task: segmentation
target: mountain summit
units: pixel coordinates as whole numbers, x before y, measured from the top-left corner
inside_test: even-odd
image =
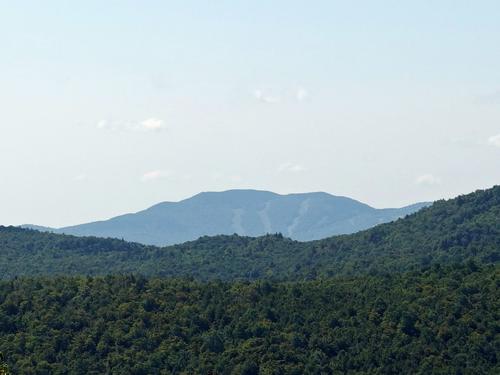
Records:
[[[358,201],[346,197],[336,196],[321,192],[281,195],[272,192],[253,190],[231,190],[222,192],[204,192],[179,202],[163,202],[136,213],[123,215],[104,221],[95,222],[51,230],[57,233],[62,233],[80,236],[90,236],[120,238],[130,241],[154,245],[170,245],[196,239],[204,235],[235,234],[250,236],[258,236],[268,233],[282,233],[284,236],[303,241],[319,239],[335,235],[352,233],[369,228],[378,224],[389,222],[417,211],[429,203],[420,203],[402,208],[376,209]],[[40,227],[26,226],[35,229]]]

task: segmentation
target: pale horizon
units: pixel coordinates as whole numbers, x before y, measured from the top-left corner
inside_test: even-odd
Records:
[[[479,0],[472,5],[447,1],[414,3],[317,1],[313,5],[295,1],[202,3],[196,2],[97,2],[74,3],[26,1],[6,4],[0,15],[0,83],[1,120],[0,125],[0,225],[32,224],[59,228],[109,218],[125,213],[139,211],[162,201],[178,201],[204,191],[222,191],[237,188],[265,190],[280,193],[321,191],[352,198],[375,207],[401,207],[418,202],[445,199],[500,184],[500,75],[500,22],[500,2]]]

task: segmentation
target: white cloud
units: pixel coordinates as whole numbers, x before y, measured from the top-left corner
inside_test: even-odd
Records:
[[[255,98],[259,101],[270,104],[274,104],[280,102],[281,100],[280,96],[267,90],[260,89],[256,89],[253,93]]]
[[[493,146],[498,147],[500,148],[500,134],[497,135],[493,136],[491,136],[488,140],[488,144],[489,144]]]
[[[297,89],[296,94],[296,99],[300,102],[304,101],[305,100],[309,97],[309,93],[308,92],[305,88],[301,87]]]
[[[141,180],[144,182],[154,181],[164,177],[167,177],[171,174],[167,172],[160,170],[153,170],[148,172],[147,172],[142,175]]]
[[[289,162],[288,162],[281,164],[278,168],[278,172],[282,173],[284,172],[299,173],[305,171],[305,168],[300,164],[296,164]]]
[[[150,118],[141,122],[140,125],[143,130],[150,131],[156,131],[164,129],[164,124],[162,120],[155,118]]]
[[[431,174],[423,174],[425,175],[418,176],[416,179],[416,183],[420,185],[425,185],[429,186],[440,185],[441,183],[441,179]]]
[[[255,99],[261,102],[269,104],[274,104],[279,103],[283,101],[293,99],[299,102],[305,101],[309,98],[310,94],[306,88],[300,86],[290,90],[282,90],[275,87],[269,86],[263,86],[265,87],[260,87],[253,90],[253,95]]]
[[[164,121],[160,119],[152,117],[145,120],[139,122],[129,121],[110,121],[105,119],[101,120],[97,123],[97,128],[106,130],[115,131],[136,131],[153,132],[163,130],[165,129]]]

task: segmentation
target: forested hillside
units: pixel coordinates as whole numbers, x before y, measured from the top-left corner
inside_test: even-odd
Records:
[[[406,218],[359,233],[310,242],[297,242],[277,234],[257,238],[234,236],[203,237],[196,241],[164,248],[145,246],[120,240],[76,237],[10,227],[0,228],[0,272],[5,280],[0,282],[0,349],[12,373],[33,374],[321,374],[351,373],[416,374],[496,374],[500,371],[498,354],[500,350],[500,256],[500,186],[433,205]]]
[[[191,276],[200,280],[220,279],[227,280],[266,278],[284,280],[309,279],[328,276],[374,274],[417,269],[434,264],[460,263],[473,259],[480,263],[489,264],[497,263],[500,257],[500,185],[491,189],[477,192],[446,201],[439,201],[417,213],[392,223],[381,225],[363,232],[310,242],[299,242],[288,239],[279,234],[253,238],[234,235],[230,236],[203,237],[198,240],[179,245],[162,248],[140,245],[119,240],[75,237],[9,227],[0,227],[0,274],[3,279],[16,276],[55,275],[98,275],[122,273],[135,273],[151,276]]]
[[[290,283],[273,283],[266,281],[251,283],[198,282],[186,280],[150,279],[131,276],[112,276],[93,278],[18,279],[0,282],[0,351],[4,353],[12,372],[22,374],[214,374],[313,374],[354,373],[413,374],[498,374],[500,346],[500,295],[499,268],[495,266],[482,267],[470,262],[465,266],[438,267],[415,273]]]

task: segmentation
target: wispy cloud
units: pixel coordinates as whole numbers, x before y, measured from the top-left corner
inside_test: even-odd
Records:
[[[307,100],[309,96],[309,92],[304,88],[303,87],[299,87],[296,92],[296,99],[300,102]]]
[[[108,121],[104,120],[100,120],[97,124],[97,128],[100,129],[104,129],[109,128],[109,126]]]
[[[170,173],[166,171],[162,170],[152,170],[147,172],[142,175],[141,180],[144,182],[148,182],[155,181],[162,178],[167,177],[171,174]]]
[[[99,129],[114,131],[132,131],[155,132],[160,131],[166,129],[165,125],[163,120],[156,118],[152,117],[141,121],[111,121],[103,119],[98,122],[96,126]]]
[[[433,186],[442,184],[441,183],[441,178],[433,175],[431,174],[425,174],[417,177],[415,181],[418,185]]]
[[[255,89],[253,93],[254,97],[259,101],[270,104],[274,104],[280,102],[281,100],[281,96],[272,90],[268,89]]]
[[[139,124],[141,129],[148,131],[158,131],[164,129],[164,123],[162,120],[155,118],[150,118],[143,121]]]
[[[303,165],[289,162],[287,162],[278,166],[278,172],[283,173],[287,172],[292,173],[299,173],[305,171],[305,167]]]
[[[255,99],[261,102],[269,104],[274,104],[291,100],[301,102],[306,101],[310,96],[309,91],[305,88],[301,86],[295,88],[285,89],[281,89],[271,86],[262,86],[264,87],[259,87],[253,90],[253,95]]]
[[[500,148],[500,134],[499,134],[497,135],[496,135],[489,137],[488,142],[488,144],[493,146],[498,147]]]

